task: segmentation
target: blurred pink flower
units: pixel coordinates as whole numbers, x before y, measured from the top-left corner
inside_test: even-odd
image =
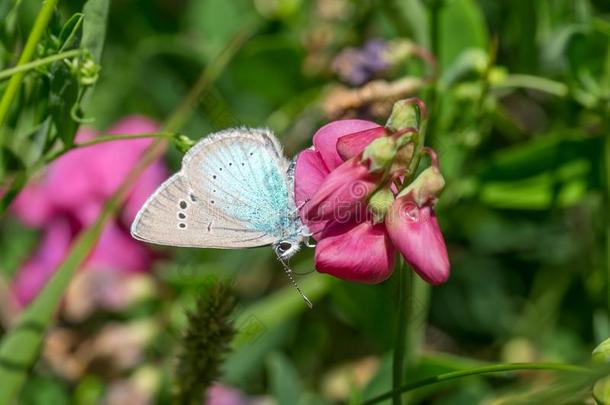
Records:
[[[300,153],[297,159],[295,174],[295,196],[297,205],[301,207],[300,216],[318,242],[315,253],[315,266],[317,270],[347,280],[368,283],[378,283],[388,278],[394,269],[395,253],[397,248],[419,275],[430,283],[437,284],[446,281],[449,274],[449,264],[445,244],[432,208],[432,186],[438,185],[430,180],[414,182],[413,190],[404,196],[400,195],[393,203],[384,221],[376,224],[366,204],[367,198],[376,189],[381,178],[368,170],[368,162],[362,159],[362,152],[373,140],[386,135],[385,129],[376,123],[362,120],[341,120],[329,123],[317,131],[313,138],[313,147]],[[415,198],[429,195],[430,199]],[[393,194],[399,191],[392,187]]]
[[[265,397],[260,396],[258,397],[251,397],[246,395],[239,390],[235,388],[218,383],[216,383],[207,389],[205,405],[270,405],[274,402]]]
[[[14,291],[20,302],[26,303],[34,298],[65,257],[75,236],[84,228],[92,224],[100,213],[105,202],[116,190],[151,142],[151,138],[108,142],[73,150],[50,165],[39,179],[30,183],[17,197],[11,209],[26,225],[43,230],[43,237],[39,248],[21,268],[14,282]],[[134,241],[129,235],[129,227],[142,203],[168,175],[167,171],[162,161],[158,160],[146,169],[130,192],[122,211],[116,220],[108,222],[99,241],[84,267],[88,269],[102,270],[111,269],[126,272],[146,271],[151,264],[152,254],[145,246]],[[159,126],[150,119],[140,116],[130,116],[119,121],[107,132],[115,134],[129,134],[155,132]],[[77,143],[92,139],[97,135],[90,128],[78,132]]]

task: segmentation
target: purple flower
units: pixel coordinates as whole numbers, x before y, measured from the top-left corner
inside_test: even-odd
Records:
[[[389,60],[388,43],[381,39],[371,39],[361,48],[347,48],[340,52],[335,58],[332,65],[333,71],[338,74],[341,80],[352,85],[360,85],[370,80],[378,74],[387,70],[391,65]]]
[[[21,303],[27,303],[35,297],[65,257],[75,237],[80,231],[93,223],[100,213],[105,202],[116,190],[153,139],[135,139],[109,142],[72,151],[51,164],[41,177],[30,183],[17,197],[12,209],[16,216],[30,227],[41,229],[43,236],[39,247],[22,266],[13,283],[14,292]],[[146,169],[130,192],[123,210],[116,220],[108,222],[96,246],[83,268],[91,270],[112,270],[124,272],[139,272],[148,270],[153,258],[152,253],[142,244],[137,243],[129,235],[128,228],[141,204],[167,176],[167,170],[160,160]],[[142,116],[132,116],[121,120],[110,129],[107,133],[130,134],[158,131],[158,124]],[[78,132],[77,141],[86,141],[95,137],[95,132],[87,128]]]

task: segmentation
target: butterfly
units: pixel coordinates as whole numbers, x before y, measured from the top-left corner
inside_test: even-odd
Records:
[[[280,143],[271,131],[266,129],[232,128],[212,134],[200,140],[183,157],[181,170],[163,183],[147,200],[138,213],[131,227],[131,233],[134,238],[151,243],[170,246],[227,249],[232,248],[246,248],[271,245],[292,283],[308,305],[312,305],[297,284],[286,261],[298,251],[311,235],[300,219],[294,196],[294,165],[284,157]]]

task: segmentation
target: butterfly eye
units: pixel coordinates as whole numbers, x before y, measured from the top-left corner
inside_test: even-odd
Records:
[[[278,248],[279,252],[283,253],[289,250],[292,246],[292,244],[288,242],[281,242],[278,246]]]

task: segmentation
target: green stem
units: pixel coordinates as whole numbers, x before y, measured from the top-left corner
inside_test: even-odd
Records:
[[[398,389],[398,393],[402,393],[414,390],[418,388],[451,380],[472,376],[514,371],[535,370],[543,370],[582,373],[593,373],[590,369],[574,365],[557,363],[510,363],[506,364],[499,364],[487,366],[466,370],[450,372],[423,379],[403,386]],[[365,401],[362,405],[371,405],[391,398],[396,395],[396,390],[392,391]]]
[[[604,138],[604,153],[603,160],[605,164],[605,199],[605,228],[606,250],[605,254],[606,264],[606,278],[607,286],[606,286],[608,297],[608,307],[610,312],[610,214],[607,209],[610,205],[610,134],[607,133]]]
[[[444,6],[444,0],[431,0],[429,7],[429,21],[430,51],[433,56],[437,60],[436,73],[432,79],[426,99],[430,118],[428,124],[430,132],[435,135],[436,120],[437,112],[437,98],[439,82],[438,79],[441,75],[440,44],[440,15],[441,11]],[[419,159],[417,155],[415,159]],[[415,175],[411,172],[411,176]]]
[[[563,97],[567,96],[569,91],[567,86],[563,83],[555,81],[545,78],[536,76],[521,74],[512,74],[507,76],[505,80],[500,83],[492,85],[492,89],[496,90],[497,89],[522,88],[535,90],[554,95],[558,97]]]
[[[406,265],[403,264],[401,259],[398,266],[398,302],[397,327],[395,345],[393,360],[393,377],[392,381],[393,391],[393,405],[402,405],[402,393],[399,391],[403,381],[403,376],[405,368],[405,348],[407,344],[407,331],[410,312],[408,308],[410,300],[409,294],[411,289],[411,273]]]
[[[22,53],[17,63],[17,67],[24,65],[30,62],[35,53],[37,45],[41,38],[53,14],[55,7],[59,0],[46,0],[43,4],[28,38]],[[4,144],[4,136],[5,132],[1,130],[5,122],[12,103],[17,94],[25,74],[25,71],[21,71],[14,74],[9,82],[0,102],[0,145]]]
[[[52,63],[56,61],[73,57],[81,55],[82,51],[79,49],[74,49],[67,51],[63,52],[20,65],[7,69],[0,71],[0,81],[5,80],[18,73],[24,73],[28,71],[44,65]]]
[[[170,132],[158,132],[156,133],[126,134],[121,134],[101,135],[92,140],[75,144],[69,147],[66,147],[49,155],[42,160],[43,164],[44,165],[48,164],[74,149],[79,149],[103,143],[124,140],[148,138],[173,139],[177,137],[178,134]]]

